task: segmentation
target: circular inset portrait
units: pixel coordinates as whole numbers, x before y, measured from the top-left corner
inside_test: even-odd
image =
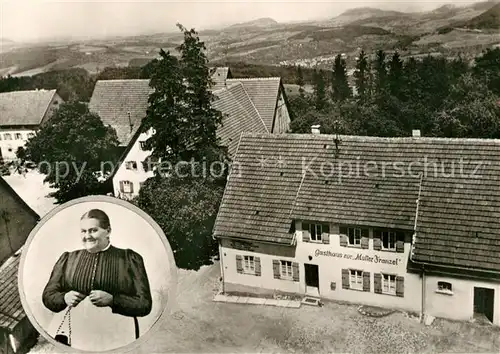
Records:
[[[22,254],[19,272],[19,286],[22,303],[25,311],[35,328],[49,341],[61,349],[98,352],[131,349],[139,345],[162,316],[167,316],[175,296],[177,271],[172,251],[164,234],[158,225],[144,212],[130,203],[109,196],[90,196],[71,201],[56,208],[43,218],[30,234]]]

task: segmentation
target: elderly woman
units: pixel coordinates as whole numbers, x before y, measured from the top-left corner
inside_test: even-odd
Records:
[[[111,227],[108,215],[100,209],[91,209],[80,218],[83,249],[63,253],[55,265],[42,296],[43,305],[50,310],[63,316],[55,316],[57,328],[56,340],[81,350],[111,350],[130,343],[140,336],[138,317],[147,316],[152,310],[152,298],[148,278],[142,257],[133,250],[114,247],[110,242]],[[66,321],[68,328],[64,334],[61,330]]]

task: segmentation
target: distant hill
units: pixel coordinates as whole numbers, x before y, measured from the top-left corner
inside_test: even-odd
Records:
[[[277,21],[271,18],[260,18],[258,19],[246,22],[234,24],[226,28],[229,29],[235,29],[244,28],[259,27],[257,28],[270,27],[275,26],[279,24]]]
[[[13,44],[16,42],[7,38],[1,38],[0,36],[0,43],[5,44]]]
[[[471,19],[463,23],[462,27],[473,29],[500,29],[500,3],[498,3],[482,14]]]
[[[454,28],[462,28],[483,30],[488,29],[500,29],[500,2],[496,2],[488,1],[490,2],[482,3],[483,5],[488,4],[493,5],[489,9],[479,15],[472,18],[468,20],[455,22],[448,26],[441,27],[438,31],[441,33],[445,33],[450,31]]]

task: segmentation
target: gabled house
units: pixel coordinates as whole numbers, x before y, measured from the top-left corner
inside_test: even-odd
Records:
[[[39,216],[30,208],[2,177],[0,177],[0,285],[0,336],[0,348],[5,349],[5,353],[12,353],[19,352],[21,348],[34,343],[37,333],[24,312],[22,306],[18,290],[18,273],[20,258],[20,251],[33,228],[39,220]]]
[[[288,134],[278,135],[243,133],[234,158],[236,168],[231,170],[214,228],[214,236],[219,242],[224,292],[236,294],[260,294],[268,297],[277,293],[294,294],[404,310],[432,316],[463,320],[482,317],[500,326],[500,262],[495,260],[500,248],[500,194],[497,189],[500,178],[500,140],[425,138],[417,137],[391,138],[313,134]]]
[[[55,90],[32,90],[28,91],[17,91],[0,93],[0,156],[5,160],[11,160],[16,158],[16,153],[19,147],[24,147],[27,140],[35,134],[41,124],[48,120],[63,101]]]
[[[214,84],[212,87],[212,90],[215,91],[220,89],[224,87],[225,85],[226,80],[232,78],[232,74],[229,67],[215,67],[210,69],[211,78]]]
[[[139,128],[142,120],[146,115],[149,94],[152,92],[147,80],[108,80],[97,82],[89,108],[100,115],[104,123],[124,132],[122,141],[123,151],[119,164],[114,170],[111,176],[114,195],[121,198],[128,199],[137,195],[143,182],[154,175],[151,164],[144,162],[151,152],[144,150],[143,142],[151,136],[152,131],[144,132]],[[255,80],[235,79],[224,79],[225,83],[212,91],[216,99],[212,105],[224,114],[223,124],[217,132],[222,144],[228,148],[230,156],[235,150],[238,143],[240,134],[245,131],[260,133],[272,133],[272,129],[275,109],[270,107],[279,107],[278,111],[288,112],[280,79],[271,79],[264,78]],[[214,81],[230,76],[229,68],[219,68],[211,73]],[[131,111],[132,106],[137,108],[131,115],[131,125],[127,125],[129,121],[127,112]],[[279,102],[280,98],[285,105],[284,110]],[[259,86],[259,80],[263,82]]]

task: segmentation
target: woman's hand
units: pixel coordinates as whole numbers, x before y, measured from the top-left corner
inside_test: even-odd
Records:
[[[100,307],[111,306],[113,303],[113,296],[110,294],[104,291],[98,290],[94,290],[90,293],[89,297],[92,303],[96,306]]]
[[[85,297],[85,295],[80,293],[76,291],[68,291],[64,296],[65,303],[69,306],[74,307],[78,305]]]

